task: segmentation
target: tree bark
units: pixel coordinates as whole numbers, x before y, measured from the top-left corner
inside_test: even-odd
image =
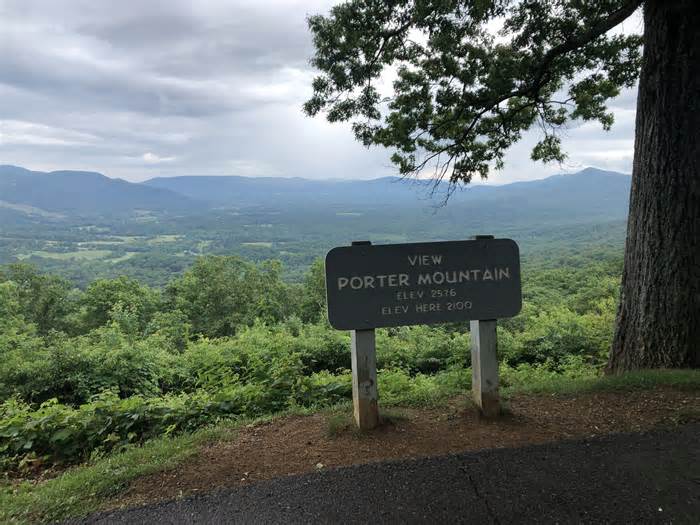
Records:
[[[644,7],[644,54],[638,94],[632,184],[622,285],[615,334],[607,372],[616,373],[643,368],[661,368],[700,367],[700,34],[700,3],[696,0],[646,0]]]

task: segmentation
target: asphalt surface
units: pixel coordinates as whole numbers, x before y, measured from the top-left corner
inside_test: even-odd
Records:
[[[619,435],[580,441],[469,453],[426,459],[370,464],[278,479],[241,488],[214,492],[169,502],[93,516],[79,523],[119,524],[266,523],[534,523],[700,523],[700,424],[691,424],[671,430]]]

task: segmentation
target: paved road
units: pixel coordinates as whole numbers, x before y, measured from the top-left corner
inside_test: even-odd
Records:
[[[668,431],[656,431],[643,434],[628,434],[582,441],[453,455],[436,458],[358,466],[275,480],[237,489],[217,492],[165,503],[90,517],[85,523],[151,524],[232,523],[337,523],[375,522],[388,523],[598,523],[700,523],[700,423]]]

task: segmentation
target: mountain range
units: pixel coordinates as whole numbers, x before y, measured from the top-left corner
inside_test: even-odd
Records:
[[[6,214],[80,215],[84,216],[132,213],[139,210],[177,214],[200,212],[215,208],[242,208],[261,207],[272,208],[309,207],[345,209],[406,207],[417,208],[438,207],[443,203],[447,186],[421,181],[409,181],[394,177],[365,180],[338,181],[291,178],[224,176],[186,176],[153,178],[142,183],[134,183],[108,177],[96,172],[74,171],[41,172],[4,164],[0,169],[0,209]],[[549,216],[592,216],[608,218],[624,218],[627,212],[630,184],[629,175],[591,168],[572,174],[558,175],[538,180],[495,186],[478,185],[455,191],[450,198],[448,208],[477,208],[488,214],[510,214],[515,209],[531,209]]]
[[[3,207],[21,211],[23,206],[30,213],[35,210],[47,212],[73,213],[84,215],[95,215],[127,212],[140,209],[156,211],[168,211],[179,212],[194,209],[199,205],[190,198],[169,190],[107,177],[99,173],[83,171],[68,171],[38,172],[15,166],[1,165],[0,170],[0,202]]]

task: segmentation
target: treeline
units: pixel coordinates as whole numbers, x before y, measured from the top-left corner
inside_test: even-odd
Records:
[[[39,336],[60,332],[70,336],[84,335],[115,320],[130,336],[143,336],[167,324],[176,325],[195,336],[217,337],[232,336],[243,326],[249,326],[257,319],[269,323],[276,323],[295,315],[304,321],[317,321],[322,313],[324,297],[323,269],[319,260],[313,265],[304,285],[288,284],[281,279],[281,264],[277,261],[267,261],[257,265],[233,256],[210,256],[199,258],[186,272],[171,281],[162,289],[153,288],[129,277],[94,280],[83,292],[67,280],[54,275],[40,273],[32,266],[25,264],[12,264],[0,269],[0,282],[3,287],[2,303],[8,314],[34,326]]]
[[[57,276],[41,274],[28,265],[11,265],[0,269],[0,463],[11,469],[43,462],[76,461],[96,452],[133,445],[155,436],[189,430],[225,417],[253,416],[299,406],[323,406],[350,398],[349,334],[331,329],[326,320],[323,264],[317,260],[300,285],[284,282],[280,262],[251,263],[236,257],[209,256],[198,258],[195,264],[160,290],[125,277],[97,280],[81,291]],[[524,309],[518,317],[499,322],[499,352],[503,362],[505,386],[531,372],[541,374],[593,374],[606,358],[612,332],[620,270],[618,259],[555,269],[524,268]],[[420,326],[378,330],[377,340],[380,395],[383,402],[421,402],[469,388],[470,342],[466,324],[433,327]]]

